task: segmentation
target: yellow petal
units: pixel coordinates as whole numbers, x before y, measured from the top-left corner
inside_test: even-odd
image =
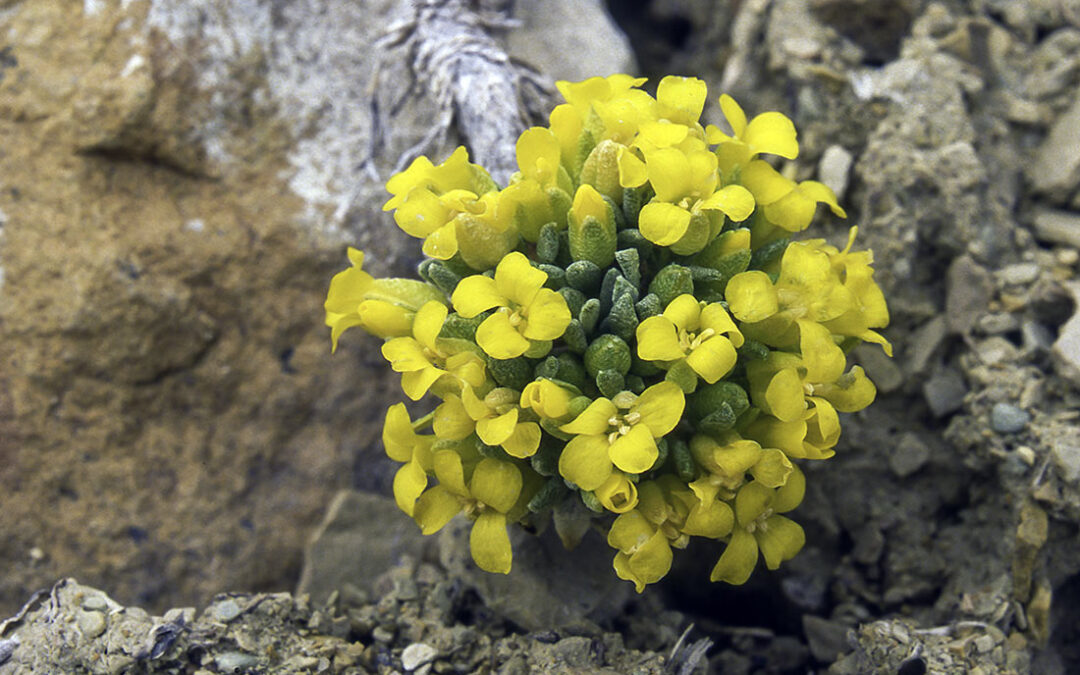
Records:
[[[643,425],[639,424],[634,426],[624,435],[619,436],[610,446],[609,453],[611,462],[622,471],[633,474],[640,474],[652,467],[656,460],[659,453],[654,439],[648,428]]]
[[[617,517],[612,524],[607,537],[608,545],[623,552],[631,552],[635,551],[645,544],[656,532],[656,528],[637,510],[632,510]]]
[[[794,469],[794,466],[783,452],[775,448],[765,449],[760,459],[751,470],[755,481],[767,487],[776,488],[783,486],[787,481]]]
[[[669,361],[683,358],[685,354],[678,339],[676,328],[668,318],[661,316],[653,316],[647,318],[639,324],[636,330],[636,335],[638,346],[638,356],[642,359],[649,361]]]
[[[613,561],[613,567],[618,578],[634,583],[636,592],[641,594],[647,585],[634,573],[630,566],[630,558],[626,553],[617,552]]]
[[[876,395],[876,388],[866,375],[861,367],[855,365],[850,372],[839,378],[833,383],[825,383],[815,386],[815,393],[829,401],[837,411],[849,413],[861,410],[873,402]]]
[[[427,486],[427,475],[418,462],[410,462],[405,464],[396,472],[393,482],[393,493],[398,507],[408,515],[412,516],[416,502]]]
[[[799,232],[807,228],[812,221],[816,211],[816,201],[807,197],[801,190],[795,189],[774,202],[763,207],[763,213],[769,221],[789,232]]]
[[[519,137],[516,143],[516,155],[519,167],[524,175],[535,178],[538,170],[542,173],[548,170],[554,173],[560,162],[560,151],[559,142],[550,129],[542,127],[532,127],[523,132]]]
[[[405,336],[411,334],[414,313],[406,307],[385,300],[367,299],[358,304],[357,311],[360,325],[368,332],[383,338]]]
[[[629,565],[635,576],[646,584],[658,582],[670,571],[673,555],[667,539],[662,532],[657,531],[646,543],[630,556]]]
[[[797,465],[792,464],[790,472],[784,485],[777,489],[772,507],[776,513],[785,513],[792,510],[801,504],[805,494],[806,480],[804,475]]]
[[[732,97],[727,94],[722,94],[719,99],[719,103],[722,111],[729,124],[732,128],[736,138],[742,137],[747,127],[747,121],[746,116],[742,108]]]
[[[470,535],[470,548],[473,559],[479,568],[492,573],[508,574],[512,564],[512,551],[506,525],[506,518],[504,514],[489,511],[481,514],[473,525]]]
[[[570,411],[569,407],[570,395],[566,389],[545,378],[541,378],[528,384],[522,392],[519,405],[530,409],[543,418],[552,419],[560,419],[568,415]]]
[[[754,481],[744,485],[738,492],[735,499],[735,513],[738,524],[742,527],[746,527],[752,523],[770,507],[775,496],[774,490]]]
[[[678,241],[686,232],[690,225],[691,215],[688,211],[674,204],[658,201],[653,201],[643,207],[639,214],[639,229],[644,237],[655,244],[662,246],[670,246]]]
[[[626,513],[635,508],[638,502],[636,485],[623,474],[618,472],[613,472],[606,482],[594,491],[595,496],[606,509],[612,512],[620,514]]]
[[[730,505],[720,501],[712,501],[708,503],[700,503],[691,510],[681,531],[685,534],[715,539],[728,535],[732,530],[734,523],[734,515]]]
[[[673,430],[681,419],[685,406],[685,395],[678,385],[665,381],[648,387],[640,396],[630,410],[641,414],[640,424],[644,424],[649,430],[654,438],[659,438]]]
[[[805,393],[803,382],[795,368],[783,368],[772,377],[765,392],[765,402],[768,408],[768,412],[784,422],[791,422],[803,419],[806,411]]]
[[[675,146],[683,142],[689,134],[689,128],[682,123],[674,123],[667,120],[643,122],[639,130],[639,137],[635,142],[638,146],[653,149]]]
[[[636,511],[652,523],[657,526],[665,522],[669,514],[669,510],[663,490],[656,481],[641,481],[638,486],[639,504]]]
[[[584,183],[576,190],[569,214],[575,223],[583,224],[588,217],[592,217],[601,223],[608,222],[613,216],[610,212],[610,207],[601,194],[590,184]]]
[[[736,485],[742,481],[746,472],[752,467],[759,462],[763,452],[759,444],[751,440],[741,439],[719,446],[715,446],[711,453],[711,461],[724,477]],[[703,443],[697,439],[705,437],[696,437],[693,441],[698,441],[699,447]]]
[[[692,294],[682,294],[671,301],[663,312],[663,316],[671,321],[677,328],[688,331],[697,332],[701,325],[700,320],[702,308],[700,303]]]
[[[748,163],[743,169],[740,176],[740,183],[751,192],[758,205],[767,205],[772,204],[793,192],[796,187],[795,182],[783,176],[767,163],[762,160],[755,160]]]
[[[609,421],[617,412],[615,405],[608,399],[601,397],[591,402],[586,409],[579,414],[572,422],[562,425],[559,429],[567,433],[583,435],[596,435],[608,433],[609,427]]]
[[[829,208],[832,213],[838,217],[846,218],[846,212],[839,205],[835,192],[830,188],[824,184],[817,181],[807,180],[799,183],[798,187],[800,192],[806,197],[820,203],[825,203]]]
[[[608,452],[609,446],[605,436],[593,436],[576,436],[565,445],[559,460],[559,472],[563,477],[584,490],[594,490],[602,485],[612,473],[612,463]]]
[[[807,432],[807,425],[805,421],[801,420],[790,422],[784,422],[772,417],[759,417],[746,429],[746,435],[757,441],[764,447],[771,447],[778,448],[791,458],[803,458],[807,456],[804,442]]]
[[[475,422],[468,414],[460,397],[450,395],[434,410],[433,429],[435,434],[439,439],[448,440],[461,440],[469,436],[475,429]]]
[[[643,161],[636,156],[629,148],[622,146],[618,150],[617,160],[618,164],[620,185],[624,188],[641,186],[647,181],[648,177],[646,166]]]
[[[766,153],[778,155],[787,159],[795,159],[799,152],[795,127],[789,118],[778,112],[764,112],[751,119],[741,139],[749,145],[754,153]]]
[[[807,431],[806,442],[821,450],[829,450],[837,443],[841,431],[839,418],[835,410],[827,400],[817,397],[809,397],[810,401],[814,404],[813,413],[807,420]],[[832,456],[831,450],[825,455]]]
[[[387,454],[390,458],[398,462],[409,462],[412,458],[414,446],[416,442],[416,435],[412,428],[412,423],[405,404],[398,403],[389,407],[386,413],[382,435],[383,444]]]
[[[423,253],[429,257],[440,260],[450,260],[458,251],[458,246],[455,226],[453,220],[433,232],[425,238],[422,248]]]
[[[358,315],[343,315],[331,313],[327,313],[326,320],[326,324],[331,327],[332,354],[336,351],[340,337],[346,329],[363,324],[363,319]]]
[[[478,420],[476,424],[476,433],[485,444],[495,446],[500,445],[513,435],[518,419],[518,410],[515,408],[501,415]]]
[[[741,273],[734,276],[729,282],[726,288],[725,293],[729,308],[736,319],[744,322],[753,323],[763,320],[777,313],[779,309],[779,305],[776,290],[768,275],[763,272],[755,270]]]
[[[402,389],[408,398],[414,401],[420,400],[430,389],[435,382],[446,373],[442,370],[432,366],[420,370],[408,372],[402,374],[401,383]]]
[[[767,568],[771,570],[777,569],[781,563],[794,557],[803,547],[805,543],[805,534],[802,527],[793,521],[783,516],[775,515],[767,519],[765,526],[755,532],[756,539]]]
[[[448,222],[452,216],[451,210],[441,203],[437,195],[425,188],[420,188],[411,191],[394,213],[395,223],[404,231],[411,236],[419,238],[427,237]]]
[[[499,292],[494,280],[482,275],[473,275],[460,280],[452,295],[451,301],[456,312],[466,318],[471,318],[489,309],[507,304],[507,298]]]
[[[710,329],[719,334],[726,334],[735,348],[743,345],[744,338],[727,311],[721,303],[711,303],[701,310],[700,324],[702,329]]]
[[[493,358],[502,360],[515,358],[525,353],[529,349],[530,343],[511,324],[508,314],[501,312],[495,312],[481,323],[476,332],[476,342],[487,354]]]
[[[690,167],[686,154],[676,148],[661,148],[646,153],[645,160],[651,185],[655,191],[657,202],[676,202],[687,196],[692,189],[692,180]]]
[[[823,383],[834,382],[843,374],[846,363],[846,358],[843,351],[835,341],[828,329],[818,323],[799,319],[798,323],[800,334],[800,349],[806,371],[806,380],[812,383]]]
[[[447,449],[436,451],[433,455],[432,461],[434,474],[443,488],[461,497],[468,498],[470,494],[465,482],[463,465],[461,456],[454,450]]]
[[[412,329],[413,334],[418,343],[435,352],[435,342],[448,315],[448,308],[442,303],[435,301],[429,301],[418,310],[415,317]]]
[[[441,485],[436,485],[422,494],[416,501],[413,510],[413,518],[421,528],[423,535],[430,535],[440,530],[456,515],[461,511],[461,503],[458,497]]]
[[[674,76],[670,75],[663,78],[658,85],[656,100],[659,104],[659,111],[661,116],[682,124],[691,124],[697,122],[702,112],[707,95],[707,88],[705,82],[697,78]]]
[[[527,308],[527,319],[523,337],[533,340],[553,340],[562,336],[572,319],[570,311],[565,299],[562,295],[550,289],[542,288],[536,294]]]
[[[527,257],[519,252],[512,252],[504,257],[497,267],[495,273],[495,281],[500,295],[511,300],[519,305],[526,306],[530,305],[536,295],[547,279],[547,274],[531,265]]]
[[[473,498],[502,513],[508,512],[514,505],[520,495],[523,483],[521,472],[514,464],[496,459],[490,458],[484,458],[475,468],[469,486],[470,492]]]
[[[522,458],[528,458],[535,454],[541,441],[541,431],[539,426],[536,422],[517,423],[512,436],[502,443],[502,447],[513,457]]]
[[[383,355],[390,363],[392,369],[396,372],[409,372],[427,368],[432,365],[424,351],[422,345],[412,338],[403,337],[389,340],[382,345],[381,350]]]
[[[746,582],[756,565],[758,554],[758,545],[753,535],[740,528],[735,528],[730,540],[710,576],[712,582],[723,581],[733,585],[740,585]]]
[[[719,210],[733,221],[740,222],[746,220],[752,213],[756,205],[754,195],[745,187],[738,185],[728,185],[713,193],[697,207],[702,210]]]
[[[708,339],[691,352],[687,357],[687,364],[703,379],[712,385],[731,371],[737,360],[737,352],[729,339],[718,335]]]

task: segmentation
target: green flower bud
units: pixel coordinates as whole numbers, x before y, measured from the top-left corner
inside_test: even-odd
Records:
[[[575,261],[566,268],[567,282],[570,286],[585,293],[592,293],[598,288],[603,278],[602,269],[590,261]]]
[[[646,201],[646,188],[644,186],[635,188],[624,188],[623,193],[622,208],[626,218],[628,227],[637,228],[638,216],[642,207]]]
[[[642,279],[641,274],[640,257],[637,249],[631,248],[626,248],[616,251],[615,258],[624,278],[639,291]]]
[[[444,338],[459,338],[475,343],[475,334],[478,327],[488,315],[487,312],[472,318],[468,318],[462,317],[456,313],[450,313],[444,322],[439,335]]]
[[[702,420],[722,407],[728,407],[736,417],[749,408],[749,401],[747,393],[742,387],[735,383],[727,381],[722,381],[712,384],[702,384],[693,395],[688,398],[688,409],[694,419]]]
[[[576,260],[587,260],[602,268],[612,264],[616,247],[616,228],[614,212],[609,203],[590,185],[582,184],[577,191],[568,217],[570,254]]]
[[[533,379],[532,374],[533,369],[528,359],[524,357],[503,360],[493,359],[488,359],[488,370],[497,383],[502,386],[521,391]]]
[[[599,321],[601,314],[601,305],[599,300],[595,298],[589,298],[581,307],[579,314],[579,318],[583,328],[587,334],[593,333]]]
[[[604,324],[605,329],[627,342],[632,341],[639,323],[631,294],[627,293],[619,296],[613,305]]]
[[[611,398],[624,390],[625,386],[625,381],[623,375],[619,372],[615,370],[602,370],[597,373],[596,380],[597,386],[602,394],[606,397]]]
[[[546,273],[548,277],[543,287],[559,290],[564,286],[566,281],[565,272],[562,268],[555,265],[540,263],[536,267]]]
[[[597,377],[601,370],[613,370],[622,375],[628,374],[631,363],[631,350],[625,341],[614,335],[605,334],[600,336],[589,345],[584,358],[585,369],[590,377]]]
[[[623,191],[619,179],[618,156],[621,145],[610,140],[604,140],[595,146],[586,159],[581,171],[581,183],[592,185],[602,194],[621,205],[623,197]]]
[[[680,265],[673,263],[663,268],[657,273],[649,287],[649,292],[655,294],[660,300],[662,306],[666,307],[673,299],[683,294],[693,294],[694,290],[692,275],[689,269]]]
[[[536,248],[537,259],[541,262],[550,264],[554,263],[557,259],[559,251],[559,235],[555,223],[546,223],[540,230]]]
[[[697,475],[697,467],[688,444],[684,440],[678,439],[669,444],[669,450],[673,465],[679,478],[688,483],[696,479]]]
[[[461,280],[461,276],[452,271],[441,261],[430,259],[426,259],[418,266],[418,273],[421,278],[432,284],[447,294],[451,294]]]
[[[642,321],[649,317],[661,314],[663,310],[663,305],[658,296],[654,293],[649,293],[636,303],[635,307],[639,320]]]
[[[588,341],[580,321],[576,319],[572,319],[565,332],[562,338],[568,348],[577,353],[583,354],[588,346]]]
[[[566,302],[572,316],[580,314],[583,307],[589,298],[581,292],[568,286],[565,286],[559,289],[559,292],[563,297]]]
[[[455,220],[457,241],[460,254],[465,263],[475,270],[484,270],[493,268],[516,247],[519,241],[519,236],[515,228],[511,227],[501,231],[489,223],[470,214],[464,213],[458,215]]]

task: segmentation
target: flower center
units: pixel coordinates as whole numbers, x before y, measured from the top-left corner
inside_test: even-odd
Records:
[[[520,308],[516,310],[508,307],[500,307],[498,311],[507,314],[509,322],[512,327],[517,328],[526,318],[524,308]]]
[[[752,534],[756,531],[764,533],[767,532],[768,528],[767,519],[773,515],[774,511],[770,508],[766,508],[754,521],[746,525],[746,531]]]
[[[716,335],[716,330],[708,328],[699,333],[695,333],[680,329],[678,334],[680,346],[684,352],[689,352],[695,350],[704,342],[708,339]]]
[[[635,411],[622,414],[617,414],[608,419],[609,429],[608,438],[609,444],[615,442],[619,437],[628,434],[632,427],[642,419],[640,413]]]

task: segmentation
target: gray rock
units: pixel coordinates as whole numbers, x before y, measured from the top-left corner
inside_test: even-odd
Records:
[[[1031,419],[1031,415],[1022,409],[1014,405],[1002,402],[999,402],[994,405],[991,411],[991,427],[996,431],[1000,433],[1015,433],[1023,430]]]
[[[890,468],[897,477],[903,478],[912,474],[919,470],[929,459],[930,451],[929,447],[916,433],[907,432],[902,435],[893,452],[889,454],[888,460]]]
[[[634,73],[637,69],[633,53],[626,37],[607,13],[603,3],[598,0],[549,0],[545,2],[528,2],[514,3],[515,19],[521,22],[521,28],[511,31],[507,37],[508,52],[556,80],[580,81],[593,76],[604,76],[614,73]]]
[[[324,602],[334,590],[340,590],[347,583],[369,592],[376,577],[390,569],[401,556],[421,557],[426,541],[414,521],[400,511],[393,500],[376,494],[345,490],[335,495],[321,524],[314,534],[304,554],[304,563],[297,589],[297,594],[308,593],[316,604]]]
[[[1014,361],[1018,358],[1018,349],[1008,340],[1003,337],[995,335],[987,338],[978,342],[975,347],[977,355],[984,365],[998,365]]]
[[[84,611],[77,614],[77,625],[84,636],[88,639],[94,639],[101,635],[106,630],[106,621],[105,616],[101,612],[93,611],[88,612]]]
[[[947,273],[945,311],[946,323],[951,333],[967,334],[981,315],[987,312],[989,303],[994,291],[994,287],[991,274],[970,257],[965,255],[954,260]]]
[[[914,375],[925,372],[931,359],[948,334],[946,322],[944,316],[938,315],[918,327],[912,334],[907,350],[906,366],[909,374]]]
[[[1080,213],[1069,211],[1045,208],[1040,208],[1035,211],[1033,224],[1035,229],[1036,236],[1043,241],[1069,246],[1080,249]]]
[[[1003,283],[1007,285],[1022,285],[1032,283],[1038,278],[1040,269],[1038,264],[1034,262],[1025,262],[1005,266],[997,272],[997,278]]]
[[[614,552],[596,532],[589,532],[574,550],[567,552],[551,527],[538,536],[530,534],[515,526],[509,528],[513,551],[513,564],[509,575],[491,574],[478,569],[472,561],[469,546],[469,535],[472,523],[460,516],[444,528],[439,539],[439,554],[442,564],[452,575],[461,577],[473,587],[491,610],[528,630],[543,630],[604,620],[617,616],[633,592],[633,585],[618,579],[611,569]]]
[[[848,186],[850,170],[854,160],[853,155],[840,145],[833,145],[826,148],[819,162],[818,169],[819,180],[835,192],[838,199],[842,202]]]
[[[805,635],[810,649],[815,659],[825,663],[830,663],[836,660],[843,654],[850,651],[847,641],[847,635],[850,627],[842,623],[811,615],[804,615],[802,620]]]
[[[889,393],[897,390],[903,385],[904,375],[895,360],[885,355],[880,346],[865,344],[854,349],[856,362],[862,366],[880,393]]]
[[[960,409],[963,405],[963,399],[968,390],[967,386],[962,375],[954,369],[946,368],[936,373],[927,380],[923,387],[923,394],[932,414],[939,418],[950,414]]]
[[[227,623],[239,616],[242,610],[234,598],[228,598],[214,604],[211,611],[215,619],[223,623]]]
[[[1034,189],[1038,192],[1043,193],[1053,200],[1063,202],[1067,200],[1080,182],[1080,97],[1077,97],[1070,108],[1060,115],[1051,128],[1047,136],[1037,151],[1034,160],[1027,168],[1027,173]]]
[[[1077,444],[1074,438],[1074,442],[1054,443],[1051,448],[1052,456],[1056,466],[1065,480],[1071,483],[1075,483],[1080,481],[1080,445]]]
[[[410,672],[430,663],[438,656],[438,651],[433,647],[425,643],[414,643],[406,646],[401,655],[401,660],[402,666],[405,670]]]
[[[1061,376],[1072,381],[1074,385],[1080,386],[1080,282],[1074,281],[1064,284],[1065,289],[1070,293],[1077,308],[1072,317],[1059,328],[1058,339],[1053,343],[1052,354],[1056,371]]]
[[[230,651],[219,654],[214,661],[221,672],[230,673],[242,672],[259,664],[259,659],[252,655],[236,651]]]

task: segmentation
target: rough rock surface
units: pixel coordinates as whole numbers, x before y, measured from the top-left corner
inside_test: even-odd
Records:
[[[359,167],[372,149],[373,99],[388,109],[407,89],[406,52],[366,48],[409,7],[395,0],[268,2],[70,0],[66,2],[7,2],[0,15],[0,457],[4,517],[0,523],[0,610],[11,610],[32,590],[71,573],[109,588],[121,601],[156,608],[203,601],[216,591],[289,588],[299,569],[303,544],[336,489],[354,484],[385,490],[389,476],[375,442],[390,380],[373,339],[349,338],[331,359],[321,307],[329,277],[345,264],[344,244],[363,247],[375,272],[408,274],[416,249],[380,210],[382,185]],[[382,130],[374,169],[385,176],[401,152],[419,143],[441,114],[435,101],[422,90],[404,98]],[[616,29],[577,25],[588,40],[609,45],[592,65],[561,55],[577,75],[626,67],[627,53]],[[385,58],[378,87],[371,82],[377,55]]]

